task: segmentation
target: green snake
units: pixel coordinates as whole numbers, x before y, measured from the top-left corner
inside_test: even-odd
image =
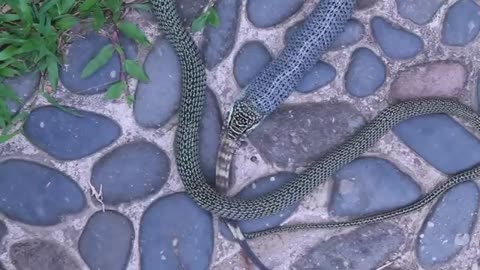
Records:
[[[195,43],[182,24],[174,0],[151,0],[154,13],[158,20],[160,29],[175,49],[180,60],[182,76],[182,94],[177,128],[175,136],[175,156],[178,171],[186,191],[199,206],[217,216],[229,220],[249,220],[271,215],[280,211],[303,198],[317,187],[325,182],[337,171],[364,153],[397,124],[409,118],[424,115],[442,113],[458,117],[466,121],[476,129],[480,131],[480,117],[469,107],[453,99],[439,98],[429,98],[406,101],[394,104],[382,111],[371,121],[340,145],[333,149],[309,167],[295,179],[287,183],[277,190],[262,196],[251,199],[247,199],[227,196],[207,183],[200,165],[199,148],[199,131],[205,97],[206,73],[201,55]],[[243,234],[246,240],[276,232],[318,228],[335,228],[373,223],[415,211],[431,202],[457,184],[480,177],[480,165],[473,168],[449,177],[448,181],[443,183],[414,203],[401,208],[344,222],[316,224],[304,224],[280,227],[257,232]],[[233,131],[231,139],[238,139],[239,135],[244,136],[262,120],[266,114],[245,101],[248,93],[243,94],[230,113],[228,124]],[[344,0],[325,0],[325,2],[337,4],[352,2]]]

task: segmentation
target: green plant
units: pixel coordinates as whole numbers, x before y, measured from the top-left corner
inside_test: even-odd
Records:
[[[199,16],[192,22],[192,27],[191,25],[192,32],[196,32],[200,31],[208,25],[210,25],[216,27],[220,24],[220,20],[219,16],[217,12],[213,7],[209,7]]]
[[[10,111],[8,103],[21,101],[10,88],[3,82],[3,78],[11,78],[27,72],[40,72],[42,80],[40,88],[35,97],[40,93],[49,103],[75,115],[75,111],[63,107],[54,97],[58,84],[61,49],[68,38],[71,29],[81,21],[92,21],[92,25],[95,30],[99,30],[108,22],[112,21],[117,29],[109,37],[113,46],[101,51],[101,55],[97,55],[93,64],[89,63],[88,68],[82,75],[90,75],[104,63],[106,56],[111,56],[114,50],[119,53],[123,67],[121,81],[113,85],[107,90],[106,98],[111,99],[118,98],[123,92],[127,91],[125,73],[140,80],[148,80],[146,74],[137,62],[133,60],[126,60],[122,49],[118,44],[118,31],[131,38],[141,44],[148,44],[146,37],[134,24],[122,20],[123,0],[0,0],[0,143],[4,142],[22,131],[21,127],[16,129],[17,124],[22,123],[28,113],[28,107],[14,114]],[[133,3],[130,7],[148,9],[148,5],[141,3]],[[127,101],[130,105],[134,98],[127,94]],[[44,83],[48,80],[49,84]]]

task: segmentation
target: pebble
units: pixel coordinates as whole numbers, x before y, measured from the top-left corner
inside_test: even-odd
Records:
[[[284,21],[298,11],[302,6],[304,2],[303,0],[278,0],[274,1],[266,0],[248,0],[246,9],[248,18],[254,26],[261,28],[265,28],[274,26],[279,24]]]
[[[435,14],[439,9],[447,0],[396,0],[397,10],[401,17],[408,19],[417,24],[422,25],[429,23],[432,19]]]
[[[307,72],[303,78],[299,83],[297,87],[297,92],[308,93],[314,91],[320,88],[325,86],[334,80],[336,76],[336,71],[334,67],[329,64],[322,61],[319,61],[312,69]]]
[[[272,59],[272,57],[270,53],[267,49],[261,42],[257,41],[252,41],[244,44],[235,57],[234,62],[233,70],[234,76],[239,86],[243,88],[251,81],[253,80],[255,76],[263,70]]]
[[[441,42],[446,45],[455,46],[464,46],[473,41],[477,37],[480,30],[480,7],[474,0],[459,0],[449,8],[443,22]]]
[[[355,50],[352,54],[350,63],[345,76],[345,88],[348,93],[356,97],[365,97],[373,94],[384,84],[386,77],[386,68],[381,58],[369,49],[363,47]]]
[[[2,82],[6,85],[12,90],[14,91],[17,96],[20,100],[19,103],[15,101],[11,100],[7,100],[7,106],[11,113],[14,114],[18,113],[18,112],[25,103],[26,101],[30,99],[37,88],[40,80],[40,75],[38,72],[36,73],[29,72],[31,73],[27,73],[11,78],[5,78]]]
[[[12,263],[18,270],[22,269],[38,269],[61,270],[65,269],[72,270],[80,270],[81,268],[79,264],[69,252],[57,242],[41,240],[42,239],[32,239],[30,240],[23,240],[15,243],[10,246],[9,253]]]

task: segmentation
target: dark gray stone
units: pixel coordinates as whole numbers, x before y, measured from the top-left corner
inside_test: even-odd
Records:
[[[112,144],[121,134],[121,128],[116,122],[105,116],[87,111],[75,110],[78,115],[66,112],[54,106],[45,106],[34,109],[29,115],[24,124],[24,133],[30,142],[53,157],[60,160],[75,160],[92,154]]]
[[[195,19],[196,18],[201,15],[203,10],[207,4],[209,0],[178,0],[176,1],[177,9],[179,12],[180,16],[183,20],[184,25],[191,25],[192,23]]]
[[[371,95],[382,86],[386,78],[386,68],[381,58],[368,48],[362,48],[357,49],[352,53],[352,57],[345,76],[345,87],[348,93],[357,97],[365,97]]]
[[[133,225],[129,219],[118,212],[108,210],[105,212],[97,212],[91,216],[84,228],[78,243],[78,247],[79,253],[88,266],[92,269],[122,270],[126,268],[135,236]]]
[[[85,197],[81,189],[73,179],[54,169],[35,163],[28,161],[14,159],[10,159],[0,163],[0,211],[10,218],[27,224],[41,226],[55,225],[61,222],[63,216],[76,214],[85,208]]]
[[[404,233],[401,229],[394,225],[386,223],[382,223],[373,225],[364,226],[349,233],[338,236],[334,236],[326,241],[320,243],[313,247],[305,256],[301,258],[294,264],[292,269],[308,269],[325,270],[338,269],[345,270],[349,269],[362,270],[368,270],[375,269],[383,264],[381,263],[386,260],[390,254],[397,251],[405,241]]]
[[[70,253],[63,247],[58,244],[59,243],[37,239],[27,240],[14,243],[9,250],[9,254],[13,265],[19,270],[26,270],[35,269],[42,270],[46,269],[51,270],[80,270],[81,268],[78,263]]]
[[[404,18],[408,19],[417,24],[423,25],[431,21],[434,15],[445,2],[445,0],[396,0],[397,9],[399,14]]]
[[[74,38],[64,58],[64,63],[59,70],[60,79],[65,88],[76,94],[83,95],[91,95],[105,92],[111,84],[118,81],[120,77],[120,59],[116,51],[111,59],[104,66],[100,68],[93,74],[85,79],[81,78],[81,72],[87,64],[105,45],[109,44],[108,38],[92,32],[87,34],[83,37]],[[120,35],[120,42],[128,58],[135,58],[137,51],[136,44],[132,41]]]
[[[394,209],[411,203],[419,198],[422,194],[421,189],[412,178],[398,169],[395,165],[384,159],[369,157],[357,159],[345,166],[338,172],[334,176],[335,181],[329,208],[332,213],[338,216],[358,217]]]
[[[202,118],[200,125],[200,131],[199,135],[200,141],[200,164],[204,174],[208,183],[213,184],[215,183],[215,177],[216,163],[222,127],[222,119],[221,114],[215,94],[211,90],[207,88],[206,97]]]
[[[6,269],[0,261],[0,270],[6,270]]]
[[[238,25],[238,19],[240,12],[241,0],[218,0],[215,5],[221,22],[219,26],[215,27],[207,27],[205,31],[206,43],[205,41],[203,49],[205,56],[206,68],[211,69],[221,62],[224,58],[228,56],[232,50],[235,43]]]
[[[400,139],[432,165],[439,170],[447,174],[454,174],[464,170],[470,168],[480,162],[480,142],[464,128],[449,116],[444,114],[431,114],[433,115],[419,116],[406,120],[394,127],[393,131]]]
[[[28,73],[18,76],[11,78],[4,78],[3,83],[12,89],[20,100],[20,103],[10,100],[7,101],[7,106],[12,113],[12,114],[16,114],[18,112],[28,99],[30,99],[37,88],[40,79],[40,75],[37,71],[36,73]]]
[[[336,69],[329,64],[322,61],[319,61],[312,69],[308,71],[300,82],[297,87],[298,92],[308,93],[318,89],[325,86],[335,79],[336,75]]]
[[[371,21],[372,32],[376,41],[387,56],[393,59],[406,59],[414,57],[423,50],[424,44],[421,38],[401,27],[388,21],[382,17],[376,16]]]
[[[158,192],[167,180],[170,173],[170,162],[164,151],[152,143],[144,141],[135,141],[116,148],[97,161],[93,167],[92,171],[91,182],[98,192],[102,185],[103,197],[103,202],[106,204],[115,205],[147,197]]]
[[[284,21],[298,11],[302,6],[304,2],[303,0],[279,0],[275,1],[265,0],[247,0],[247,14],[248,18],[256,27],[263,28],[271,27],[276,25]]]
[[[452,46],[463,46],[473,41],[477,36],[480,30],[480,7],[474,0],[459,0],[449,8],[443,22],[441,43]]]
[[[178,110],[181,97],[181,69],[179,60],[174,49],[168,41],[162,37],[156,40],[152,49],[146,58],[144,68],[150,79],[148,82],[139,82],[137,87],[134,108],[134,116],[136,121],[140,126],[148,128],[158,128],[164,125]]]
[[[365,27],[356,19],[351,19],[347,21],[344,31],[340,34],[339,34],[331,46],[329,50],[336,50],[344,48],[352,45],[358,42],[363,36],[365,32]],[[293,32],[297,30],[303,23],[303,20],[298,22],[289,28],[287,30],[285,34],[285,43],[292,36]]]
[[[139,238],[141,270],[164,269],[188,269],[193,270],[202,269],[208,269],[213,251],[213,227],[211,215],[199,207],[187,194],[182,192],[162,197],[151,204],[144,214],[141,220]]]
[[[439,266],[446,263],[452,258],[459,253],[462,248],[467,247],[471,239],[472,230],[477,218],[477,209],[479,201],[479,191],[475,182],[467,182],[458,185],[446,193],[436,204],[432,211],[424,222],[417,241],[416,251],[420,264],[426,267]]]
[[[360,10],[369,8],[373,6],[379,0],[357,0],[356,8]]]
[[[2,239],[8,232],[8,230],[4,222],[0,220],[0,243]]]
[[[267,161],[275,163],[282,167],[291,166],[295,167],[304,166],[318,159],[326,153],[331,148],[341,143],[356,130],[364,125],[365,122],[360,113],[354,109],[351,105],[344,103],[305,103],[300,105],[287,105],[283,106],[269,116],[249,135],[249,139]]]
[[[242,189],[235,197],[248,198],[254,198],[276,190],[288,182],[295,180],[296,174],[287,172],[281,172],[279,173],[262,177],[256,180],[251,184]],[[257,219],[241,221],[238,224],[244,233],[252,232],[259,231],[278,226],[292,214],[298,207],[299,203],[295,203],[273,215]],[[224,223],[221,223],[220,228],[222,235],[228,239],[233,241],[233,238],[230,231]]]
[[[250,81],[254,79],[257,74],[263,70],[272,59],[272,57],[270,53],[267,49],[261,42],[257,41],[253,41],[245,43],[243,46],[235,57],[234,62],[233,70],[234,76],[237,82],[240,87],[245,87]]]

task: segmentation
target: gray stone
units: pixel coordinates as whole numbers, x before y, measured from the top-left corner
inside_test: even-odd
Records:
[[[301,258],[294,264],[292,269],[300,270],[303,269],[329,270],[333,269],[346,270],[350,269],[361,270],[371,270],[382,265],[382,262],[386,260],[390,254],[397,251],[405,241],[404,233],[401,229],[394,225],[386,223],[380,223],[359,228],[349,233],[343,234],[339,236],[334,236],[327,240],[314,246],[305,256]]]
[[[345,76],[345,87],[348,93],[357,97],[365,97],[371,95],[381,87],[385,81],[386,77],[386,68],[381,58],[369,49],[363,47],[355,50],[352,54],[350,63]]]
[[[46,269],[51,270],[80,270],[81,268],[78,263],[70,253],[63,247],[56,242],[48,241],[37,239],[27,240],[14,243],[9,250],[9,254],[13,265],[19,270],[31,270],[35,269],[42,270]]]
[[[431,114],[433,115],[419,116],[404,121],[393,128],[394,133],[407,145],[433,166],[439,170],[447,174],[454,174],[464,170],[470,168],[480,162],[480,141],[449,116],[444,114]]]
[[[238,19],[240,12],[241,0],[218,0],[215,5],[221,22],[219,26],[215,27],[207,27],[205,31],[206,43],[205,41],[203,49],[205,56],[206,67],[209,69],[213,68],[229,55],[232,50],[236,40],[238,24]]]
[[[448,9],[443,23],[441,43],[452,46],[463,46],[473,41],[477,36],[480,30],[480,7],[474,0],[459,0]]]
[[[165,152],[154,144],[146,141],[136,141],[118,147],[113,150],[104,156],[95,163],[92,170],[91,182],[98,192],[102,186],[103,201],[105,204],[116,205],[134,200],[141,199],[158,192],[167,180],[170,173],[170,162]]]
[[[412,66],[403,71],[399,72],[397,77],[391,87],[390,96],[394,99],[407,99],[429,97],[453,97],[458,95],[463,90],[467,80],[467,70],[461,63],[450,61],[438,61]]]
[[[24,124],[24,134],[30,142],[53,157],[60,160],[75,160],[92,154],[112,144],[121,134],[121,128],[116,122],[105,116],[96,113],[74,109],[76,114],[69,113],[54,106],[44,106],[34,109],[28,116]]]
[[[393,59],[401,60],[411,58],[420,53],[424,49],[424,44],[421,38],[401,27],[388,21],[382,17],[376,16],[371,21],[372,32],[376,41],[387,56]]]
[[[33,162],[15,159],[9,159],[0,163],[0,212],[12,219],[18,221],[31,225],[42,226],[55,225],[61,222],[64,216],[78,213],[84,209],[86,202],[82,190],[73,179],[54,169]]]
[[[247,14],[248,18],[256,27],[263,28],[271,27],[276,25],[284,21],[298,11],[302,6],[304,2],[303,0],[278,0],[274,1],[266,0],[247,0]]]
[[[78,245],[79,254],[91,269],[98,269],[121,270],[125,269],[128,262],[135,235],[132,222],[126,217],[115,211],[108,210],[105,212],[97,212],[91,216],[84,228],[79,240]]]
[[[318,159],[325,154],[328,150],[344,141],[347,136],[352,135],[354,131],[363,126],[365,122],[360,113],[354,109],[351,105],[344,103],[306,103],[299,105],[285,105],[270,115],[249,135],[249,139],[267,161],[275,163],[281,167],[292,166],[297,167],[306,165]]]
[[[356,8],[360,10],[369,8],[373,6],[379,0],[357,0]]]
[[[11,78],[4,78],[3,83],[12,89],[20,100],[20,103],[11,100],[7,100],[7,106],[12,113],[12,114],[16,114],[23,106],[28,99],[30,99],[37,88],[40,79],[40,75],[37,71],[37,73],[28,73]]]
[[[345,166],[338,172],[334,176],[335,181],[329,208],[334,215],[341,216],[358,217],[394,209],[411,203],[421,197],[421,189],[412,178],[398,169],[395,165],[384,159],[369,157],[357,159]]]
[[[303,78],[300,82],[297,87],[297,92],[307,93],[311,92],[325,86],[335,79],[336,75],[336,69],[329,64],[322,61],[319,61],[314,67],[305,74]]]
[[[196,18],[201,15],[203,10],[207,4],[209,0],[177,0],[176,3],[180,16],[183,20],[184,25],[191,25],[191,24],[195,19]]]
[[[288,182],[295,180],[296,174],[287,172],[281,172],[279,173],[262,177],[256,180],[251,184],[242,189],[235,197],[248,198],[254,198],[279,189],[282,186]],[[252,220],[239,221],[238,224],[244,233],[254,232],[264,230],[269,228],[276,227],[293,214],[293,213],[297,208],[300,202],[297,202],[289,206],[276,214],[265,217]],[[234,240],[232,234],[223,221],[220,226],[221,234],[230,240]]]
[[[188,269],[193,270],[209,268],[211,258],[213,250],[213,229],[212,218],[210,214],[199,207],[187,194],[182,192],[162,197],[151,204],[145,212],[141,220],[139,237],[140,257],[141,270],[166,269]]]
[[[200,143],[200,164],[204,174],[208,183],[213,184],[215,183],[215,177],[216,163],[222,127],[222,119],[221,114],[215,94],[207,87],[205,104],[203,110],[202,119],[200,125],[200,131],[199,135]]]
[[[120,77],[120,58],[116,52],[106,64],[89,77],[85,78],[81,78],[81,73],[89,61],[106,45],[110,43],[107,37],[91,32],[82,37],[74,38],[64,58],[64,63],[59,70],[60,79],[65,88],[76,94],[83,95],[91,95],[105,92],[111,84],[118,81]],[[120,35],[120,43],[128,58],[135,58],[137,51],[136,44],[132,41]]]
[[[258,41],[246,42],[235,57],[233,69],[234,76],[237,82],[240,87],[245,87],[250,81],[254,79],[257,74],[263,70],[272,59],[272,57],[270,53],[267,49],[261,42]]]
[[[479,201],[479,191],[475,182],[466,182],[454,187],[443,196],[436,204],[424,223],[417,239],[416,253],[421,265],[425,267],[439,266],[444,264],[460,252],[461,249],[467,247],[471,239],[473,228],[477,218],[477,209]]]
[[[399,14],[404,18],[408,19],[417,24],[423,25],[431,21],[434,15],[445,2],[445,0],[396,0],[397,9]]]
[[[148,128],[158,128],[164,125],[178,110],[181,96],[181,69],[179,60],[174,49],[168,41],[164,38],[158,38],[145,61],[144,68],[150,79],[148,82],[139,82],[137,87],[134,108],[134,116],[136,121],[140,126]]]
[[[345,48],[354,44],[358,42],[362,38],[365,33],[365,27],[356,19],[349,19],[346,24],[344,31],[340,34],[337,37],[331,46],[329,50],[336,50]],[[303,23],[305,21],[301,20],[286,30],[285,35],[285,43],[292,36],[293,32],[297,30]]]

